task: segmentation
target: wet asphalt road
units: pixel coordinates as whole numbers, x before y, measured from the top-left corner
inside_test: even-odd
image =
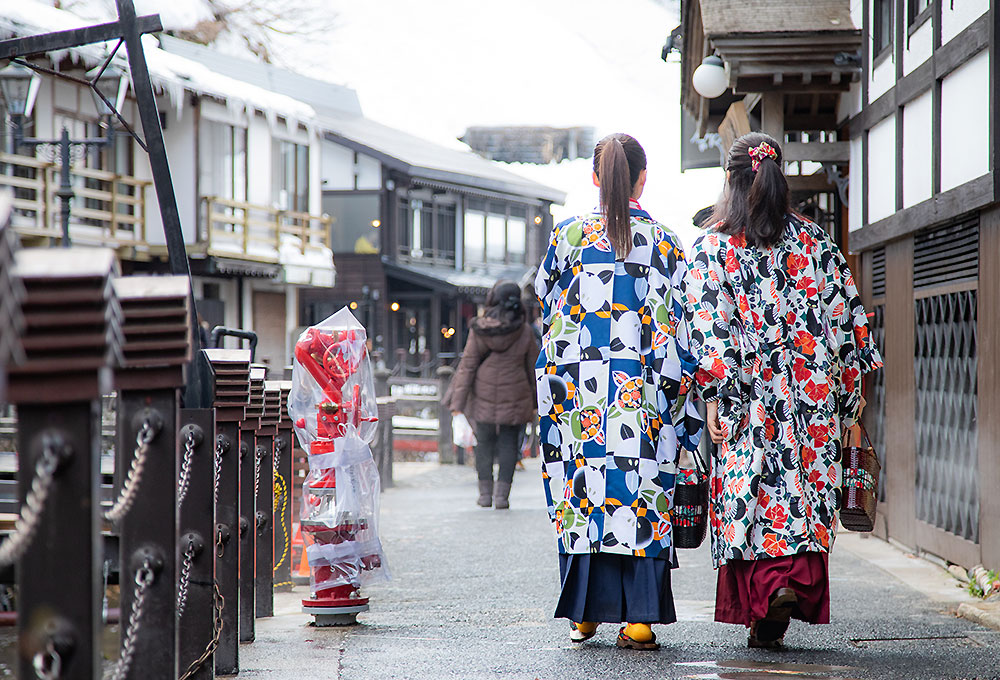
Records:
[[[472,468],[428,463],[399,466],[396,486],[383,494],[381,533],[394,578],[390,583],[369,588],[373,606],[356,627],[313,629],[297,606],[306,589],[277,597],[275,618],[257,621],[257,642],[241,647],[241,677],[377,679],[387,678],[438,679],[717,678],[756,680],[763,678],[896,678],[903,679],[1000,678],[1000,634],[954,616],[953,606],[931,599],[839,545],[831,557],[832,624],[812,627],[795,621],[786,637],[786,651],[747,650],[745,628],[712,622],[715,580],[706,545],[695,551],[680,551],[681,568],[672,575],[680,622],[654,628],[663,648],[653,653],[615,648],[616,625],[604,624],[594,639],[577,647],[568,641],[568,623],[551,618],[558,592],[558,569],[553,531],[546,516],[537,461],[527,461],[528,469],[516,474],[509,512],[475,507],[475,476]]]

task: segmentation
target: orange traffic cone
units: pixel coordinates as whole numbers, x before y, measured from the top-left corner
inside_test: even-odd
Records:
[[[296,584],[305,585],[309,583],[310,572],[308,562],[306,550],[299,524],[295,522],[292,544],[292,551],[299,550],[300,556],[298,566],[293,576],[293,580]]]

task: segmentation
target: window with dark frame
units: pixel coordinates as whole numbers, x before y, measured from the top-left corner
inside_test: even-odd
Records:
[[[908,24],[913,25],[931,5],[931,0],[908,0]]]
[[[887,50],[893,43],[893,12],[895,0],[874,0],[873,13],[872,39],[873,43],[873,55],[877,57]]]
[[[308,146],[298,144],[286,140],[274,139],[272,149],[272,199],[275,206],[282,210],[296,211],[303,213],[308,212],[309,178]]]
[[[456,226],[457,206],[449,200],[440,201],[436,199],[405,197],[400,197],[398,222],[399,226],[398,254],[403,259],[430,262],[455,263],[456,254]]]

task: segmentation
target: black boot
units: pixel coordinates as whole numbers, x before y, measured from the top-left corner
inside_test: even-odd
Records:
[[[492,498],[494,486],[493,479],[489,480],[479,480],[479,496],[477,502],[478,505],[482,507],[490,507],[492,503]]]
[[[508,482],[497,482],[494,500],[494,507],[497,509],[509,509],[509,495],[512,485]]]

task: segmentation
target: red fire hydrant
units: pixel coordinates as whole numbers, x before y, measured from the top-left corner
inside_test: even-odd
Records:
[[[308,328],[296,343],[290,406],[299,440],[309,452],[310,471],[304,482],[300,527],[305,536],[312,597],[302,601],[303,611],[315,616],[316,626],[353,624],[358,613],[369,610],[368,598],[361,595],[361,585],[389,577],[377,532],[379,479],[368,443],[373,437],[377,421],[374,387],[364,330],[346,308],[317,326]]]

